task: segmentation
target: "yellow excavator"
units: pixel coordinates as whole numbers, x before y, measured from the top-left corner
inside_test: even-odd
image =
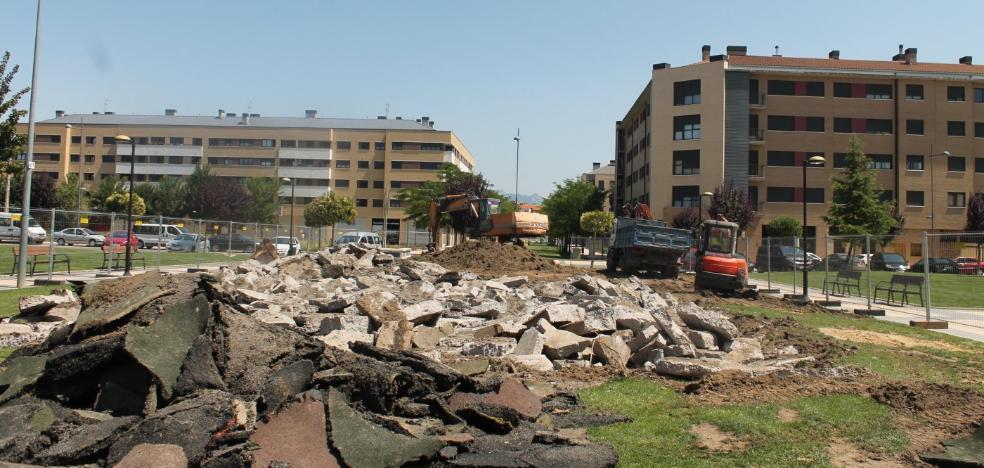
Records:
[[[451,226],[454,231],[466,234],[472,238],[484,237],[498,239],[501,243],[510,241],[521,243],[521,238],[540,237],[546,235],[549,226],[547,215],[527,212],[499,213],[499,200],[479,197],[468,194],[452,194],[432,200],[429,212],[429,228],[431,232],[432,242],[427,248],[432,251],[438,251],[442,249],[440,222],[441,214],[448,213],[451,218]]]

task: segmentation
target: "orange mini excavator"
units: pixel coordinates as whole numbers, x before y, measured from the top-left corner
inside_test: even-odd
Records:
[[[696,265],[695,290],[708,289],[737,292],[747,288],[748,269],[746,260],[736,255],[738,232],[738,225],[723,219],[706,221],[701,225],[699,242],[696,254]]]
[[[469,194],[454,194],[434,199],[431,204],[429,214],[429,228],[431,232],[432,242],[428,247],[430,251],[442,249],[440,222],[442,212],[451,216],[451,227],[457,232],[463,233],[473,238],[483,237],[496,238],[502,242],[513,241],[519,243],[521,238],[546,236],[548,228],[548,216],[538,213],[517,212],[513,213],[499,213],[499,199],[477,197]]]

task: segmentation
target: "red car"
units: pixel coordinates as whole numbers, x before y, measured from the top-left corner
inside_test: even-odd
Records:
[[[960,274],[967,274],[971,275],[980,274],[984,274],[984,262],[979,262],[976,258],[970,257],[957,257],[952,259],[958,266]]]
[[[113,231],[111,235],[105,236],[103,244],[105,247],[111,244],[120,245],[126,245],[126,231]],[[139,241],[136,235],[131,233],[130,241],[133,249],[136,250],[138,245],[139,245]]]

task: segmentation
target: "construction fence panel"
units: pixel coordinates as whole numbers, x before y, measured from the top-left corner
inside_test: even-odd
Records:
[[[927,278],[926,300],[929,305],[929,319],[947,321],[978,328],[984,328],[984,252],[984,232],[949,232],[947,233],[932,233],[925,236],[925,248],[929,258],[928,272],[924,272],[926,264],[921,262],[915,269]]]

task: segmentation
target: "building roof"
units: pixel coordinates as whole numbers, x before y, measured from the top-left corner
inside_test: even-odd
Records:
[[[615,165],[605,165],[598,168],[585,173],[584,174],[604,175],[608,175],[615,176]]]
[[[977,65],[953,63],[919,63],[907,64],[901,61],[856,60],[821,58],[810,58],[775,56],[729,55],[727,59],[729,68],[774,68],[778,69],[789,68],[797,68],[823,70],[837,70],[863,72],[903,72],[914,73],[975,75],[984,78],[984,65]]]
[[[400,119],[363,119],[329,118],[279,117],[250,117],[248,125],[242,123],[242,116],[219,118],[215,116],[188,116],[101,114],[70,114],[38,122],[45,124],[125,125],[144,126],[190,126],[213,127],[272,128],[350,129],[389,130],[423,130],[434,131],[435,129],[414,120]]]

